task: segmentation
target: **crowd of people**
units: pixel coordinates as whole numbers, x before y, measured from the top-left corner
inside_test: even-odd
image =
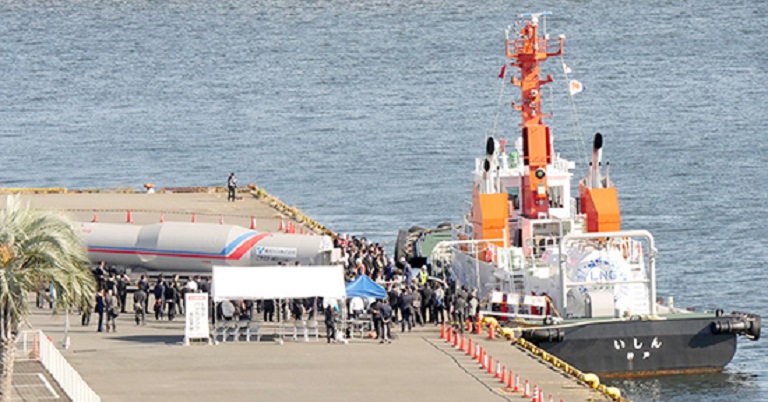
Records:
[[[346,307],[350,323],[370,322],[371,331],[369,335],[383,343],[392,342],[391,327],[397,325],[401,332],[412,331],[415,326],[438,325],[448,322],[461,330],[467,320],[474,322],[479,308],[476,291],[430,276],[430,267],[426,266],[414,269],[403,256],[396,263],[381,244],[370,242],[365,238],[345,235],[337,237],[335,245],[342,251],[339,262],[342,266],[347,283],[365,274],[386,289],[386,297],[379,299],[350,298],[346,306],[339,306],[332,302],[316,298],[273,300],[231,300],[212,306],[210,316],[213,321],[254,320],[259,317],[265,322],[315,320],[318,312],[326,325],[328,342],[336,342],[342,307]],[[128,304],[132,302],[136,325],[146,325],[146,316],[154,313],[155,320],[173,321],[177,314],[184,315],[185,294],[191,292],[210,292],[210,284],[207,277],[194,277],[183,280],[178,276],[149,278],[144,274],[133,284],[129,276],[101,263],[94,270],[99,289],[93,309],[87,308],[88,303],[83,303],[82,324],[88,326],[92,312],[98,314],[97,331],[116,331],[116,317],[129,311]],[[128,289],[130,285],[136,285],[130,301]]]
[[[360,275],[366,275],[387,289],[387,297],[376,300],[365,300],[359,297],[354,297],[349,300],[350,317],[354,320],[372,320],[374,331],[371,335],[383,343],[391,342],[391,325],[399,324],[401,332],[410,331],[416,326],[423,326],[429,324],[438,325],[448,322],[460,330],[464,329],[464,323],[468,320],[474,324],[480,307],[476,291],[452,282],[430,276],[430,267],[425,265],[419,269],[413,269],[405,257],[401,257],[396,264],[379,243],[369,243],[365,237],[359,239],[354,236],[350,237],[345,235],[337,238],[336,247],[341,248],[341,260],[347,281],[353,280]]]
[[[129,301],[133,305],[131,310],[134,314],[137,325],[145,325],[149,308],[150,296],[154,297],[152,307],[156,320],[166,319],[170,321],[174,320],[177,314],[184,315],[185,294],[189,292],[208,292],[210,287],[207,278],[193,277],[183,282],[178,275],[166,278],[160,274],[152,283],[146,275],[141,275],[140,279],[135,283],[136,287],[130,301],[128,288],[132,285],[130,277],[113,267],[108,267],[102,262],[93,269],[94,274],[98,289],[93,307],[89,308],[90,304],[84,300],[81,309],[81,325],[89,326],[92,313],[98,314],[97,332],[117,332],[116,319],[120,314],[128,313]]]

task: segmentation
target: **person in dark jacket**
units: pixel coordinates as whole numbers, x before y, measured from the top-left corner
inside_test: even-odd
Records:
[[[263,301],[263,321],[266,322],[273,322],[274,318],[275,306],[274,300],[270,299],[268,299]]]
[[[462,292],[458,292],[454,300],[454,317],[456,324],[457,328],[461,334],[464,332],[465,321],[466,305],[466,300],[465,296]]]
[[[105,304],[104,302],[103,291],[99,291],[96,295],[95,310],[99,317],[97,331],[99,332],[103,332],[103,323]]]
[[[433,292],[429,283],[422,286],[421,291],[422,301],[422,305],[421,310],[422,316],[425,322],[435,322],[435,318],[433,312]]]
[[[327,342],[329,343],[333,342],[335,344],[337,335],[336,336],[335,318],[337,314],[332,305],[328,304],[325,309],[324,314],[327,333]]]
[[[400,306],[400,300],[401,294],[397,286],[393,285],[389,292],[389,304],[393,311],[393,316],[392,321],[396,323],[401,315]]]
[[[160,305],[160,312],[162,313],[164,305],[163,302],[163,297],[165,290],[162,274],[158,278],[153,290],[154,297],[155,301],[155,310],[157,310],[157,306]],[[160,319],[156,312],[156,320]]]
[[[140,279],[137,284],[137,288],[144,291],[145,295],[147,296],[144,302],[143,306],[143,310],[145,313],[148,312],[148,304],[149,300],[148,298],[150,291],[149,281],[147,280],[146,275],[141,275]]]
[[[381,335],[380,343],[391,343],[390,325],[392,317],[392,310],[388,303],[386,299],[385,299],[378,303],[378,308],[380,320],[379,321],[381,327],[379,331]]]
[[[164,291],[164,299],[166,304],[167,310],[167,316],[169,321],[173,321],[175,317],[176,311],[177,290],[173,283],[170,282],[166,284]]]
[[[117,297],[119,301],[120,309],[120,313],[126,313],[127,292],[127,288],[130,281],[127,275],[123,274],[124,275],[118,275],[117,280],[116,286],[117,292]]]
[[[421,294],[417,288],[413,285],[411,292],[413,299],[413,303],[412,316],[415,322],[414,326],[417,324],[424,327],[424,318],[422,315],[422,298]]]
[[[406,288],[400,298],[400,306],[402,313],[401,332],[405,332],[406,324],[408,327],[408,331],[411,332],[413,325],[413,296],[411,292],[410,288]]]

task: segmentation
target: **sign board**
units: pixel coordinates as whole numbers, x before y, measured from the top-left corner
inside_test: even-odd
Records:
[[[207,293],[186,293],[185,298],[186,306],[185,310],[186,314],[185,333],[185,344],[188,344],[190,339],[210,339],[209,328],[209,306]]]
[[[282,257],[283,258],[296,258],[298,254],[298,250],[296,248],[276,247],[255,247],[256,254],[259,256]]]

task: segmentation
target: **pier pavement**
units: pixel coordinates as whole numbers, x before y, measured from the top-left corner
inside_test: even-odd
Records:
[[[226,189],[214,187],[200,189],[201,192],[160,192],[156,193],[136,192],[128,193],[112,191],[87,190],[83,192],[47,192],[35,193],[26,189],[8,189],[0,188],[0,194],[12,194],[21,190],[21,199],[28,202],[34,208],[62,212],[77,222],[92,222],[95,218],[98,222],[113,223],[125,223],[128,219],[128,212],[133,223],[140,224],[158,223],[162,218],[168,221],[184,221],[188,222],[194,218],[196,222],[218,223],[222,221],[227,224],[250,227],[254,218],[257,230],[271,232],[277,232],[282,224],[294,223],[297,228],[306,220],[298,209],[285,205],[277,199],[263,192],[240,191],[236,202],[228,202]],[[0,195],[0,208],[5,207],[6,197]],[[303,226],[309,228],[313,222],[304,222]]]
[[[411,333],[394,332],[398,337],[390,344],[381,344],[373,340],[352,339],[348,344],[327,344],[322,334],[319,341],[299,342],[288,340],[282,345],[268,339],[271,331],[265,330],[266,337],[260,342],[230,342],[213,345],[202,343],[183,346],[183,318],[172,322],[148,319],[146,326],[136,326],[131,313],[118,316],[118,333],[97,333],[94,314],[90,326],[81,327],[78,315],[70,315],[70,348],[61,352],[103,401],[196,401],[200,400],[259,401],[363,401],[370,402],[413,401],[520,401],[522,394],[507,392],[500,381],[484,371],[466,354],[453,348],[439,337],[439,326],[418,327]],[[544,387],[546,399],[551,393],[556,401],[605,401],[607,397],[551,369],[503,341],[480,341],[492,354],[529,381]],[[33,327],[41,329],[60,346],[64,338],[64,315],[34,308],[30,321]]]

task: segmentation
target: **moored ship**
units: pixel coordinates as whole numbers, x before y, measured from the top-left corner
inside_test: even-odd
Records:
[[[604,137],[599,133],[594,136],[588,174],[578,182],[578,197],[571,197],[571,184],[575,164],[555,154],[550,127],[543,120],[549,116],[542,113],[542,86],[553,81],[551,76],[541,77],[541,62],[563,54],[565,36],[552,41],[543,30],[545,13],[521,15],[520,29],[512,39],[508,29],[505,45],[508,62],[502,70],[517,68],[520,74],[511,76],[508,83],[519,88],[520,100],[511,106],[522,115],[521,135],[509,148],[503,139],[486,137],[484,155],[476,160],[472,190],[472,207],[459,224],[437,230],[401,232],[397,253],[429,260],[434,268],[440,268],[457,284],[474,288],[489,307],[484,313],[506,321],[508,326],[518,326],[518,336],[557,356],[578,368],[606,376],[623,377],[720,371],[734,356],[739,335],[756,341],[760,337],[761,318],[754,314],[718,311],[698,313],[675,308],[672,303],[662,304],[656,294],[656,250],[654,238],[648,231],[622,229],[618,195],[603,159]],[[569,81],[571,94],[581,90],[581,83]],[[449,234],[449,238],[438,242],[435,238]]]

